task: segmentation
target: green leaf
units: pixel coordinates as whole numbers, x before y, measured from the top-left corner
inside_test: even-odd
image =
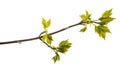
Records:
[[[53,40],[51,35],[49,34],[45,34],[44,36],[43,34],[42,41],[45,42],[46,42],[51,45],[51,44]]]
[[[116,18],[109,17],[107,18],[102,18],[98,19],[102,22],[99,24],[104,25],[105,25],[110,22],[114,20]]]
[[[82,21],[87,22],[89,20],[90,20],[91,13],[90,15],[89,13],[86,9],[86,14],[84,14],[80,15],[80,16],[82,20]]]
[[[46,19],[42,18],[42,22],[44,29],[45,29],[49,27],[51,23],[51,19],[50,18],[47,22]]]
[[[101,25],[105,25],[114,20],[116,18],[111,17],[112,13],[112,9],[108,10],[106,10],[99,19],[101,21],[100,24]]]
[[[45,42],[46,38],[46,34],[42,36],[42,42]]]
[[[85,32],[87,29],[86,25],[85,27],[80,30],[80,32]]]
[[[47,23],[45,19],[43,17],[42,19],[42,23],[45,30],[46,26],[46,22]]]
[[[58,62],[60,59],[60,57],[58,53],[56,52],[54,57],[52,59],[54,62],[55,64],[57,60]]]
[[[89,14],[89,13],[86,9],[86,18],[90,19],[88,18],[90,18],[91,14]]]
[[[108,10],[107,10],[102,14],[102,18],[106,18],[111,16],[112,14],[112,9]]]
[[[106,33],[111,33],[107,26],[103,26],[99,25],[101,26],[95,26],[95,31],[98,35],[104,39],[106,38]]]
[[[51,19],[50,18],[47,22],[46,28],[47,27],[48,28],[49,27],[51,23]]]
[[[47,43],[50,44],[51,44],[53,40],[51,35],[49,34],[47,34]]]
[[[81,16],[80,14],[81,19],[84,21],[86,21],[86,17],[83,13]]]
[[[70,47],[71,47],[71,43],[67,40],[64,40],[59,43],[58,51],[62,53],[63,53],[67,52]]]

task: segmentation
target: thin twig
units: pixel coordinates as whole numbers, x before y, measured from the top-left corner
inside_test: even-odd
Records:
[[[61,29],[57,31],[50,33],[48,34],[52,35],[63,31],[76,26],[80,25],[84,25],[84,22],[80,21],[82,22],[80,22],[76,24],[71,25],[67,27]]]
[[[43,43],[49,47],[50,48],[52,48],[48,43],[44,42]],[[40,39],[42,41],[42,35]]]
[[[41,41],[42,36],[40,36],[36,37],[27,39],[17,40],[12,41],[0,42],[0,45],[7,44],[18,43],[22,43],[23,42],[35,40],[40,39]],[[69,26],[56,31],[48,34],[52,35],[57,34],[58,33],[68,29],[79,25],[84,25],[84,22],[81,21],[81,22],[74,24]],[[40,35],[42,35],[44,33],[42,32]]]
[[[24,39],[20,40],[8,41],[4,42],[0,42],[0,45],[4,44],[8,44],[17,43],[22,43],[23,42],[35,40],[41,38],[39,37],[33,37],[35,38]]]

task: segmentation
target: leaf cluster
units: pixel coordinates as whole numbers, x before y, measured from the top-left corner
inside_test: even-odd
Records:
[[[108,27],[107,24],[114,20],[116,18],[111,17],[112,13],[112,9],[108,10],[106,10],[102,15],[101,17],[96,20],[94,20],[91,18],[91,14],[88,14],[90,13],[86,10],[85,14],[80,15],[80,19],[81,17],[82,21],[84,24],[81,25],[85,26],[81,29],[80,28],[80,32],[85,32],[87,30],[87,26],[89,25],[93,25],[94,26],[94,30],[101,38],[105,39],[106,38],[106,34],[108,33],[112,33],[111,32]],[[51,19],[50,19],[47,21],[46,19],[42,18],[42,22],[44,30],[44,35],[42,35],[42,40],[46,45],[47,43],[47,47],[49,45],[50,48],[54,51],[55,55],[55,57],[54,55],[52,59],[54,62],[55,63],[60,60],[60,56],[59,53],[65,54],[71,46],[73,44],[71,43],[67,40],[64,40],[59,43],[57,47],[53,46],[52,43],[53,39],[51,34],[48,33],[47,29],[50,25],[51,23]]]
[[[51,19],[48,20],[48,21],[44,18],[42,18],[42,22],[44,30],[44,34],[45,33],[42,37],[42,41],[47,43],[51,45],[51,44],[53,40],[52,35],[48,34],[47,30],[45,29],[49,27],[51,23]]]
[[[91,18],[91,14],[86,10],[86,13],[81,15],[80,16],[80,17],[84,23],[85,23],[83,28],[79,30],[81,31],[79,32],[85,32],[87,29],[87,25],[91,23],[92,22]]]
[[[44,35],[42,35],[42,42],[46,43],[48,47],[49,46],[55,53],[55,55],[52,59],[54,62],[55,64],[57,60],[58,62],[60,60],[60,56],[59,53],[66,53],[71,46],[71,44],[68,40],[64,40],[59,43],[58,47],[53,47],[52,42],[53,40],[52,35],[49,34],[47,30],[47,29],[50,25],[51,24],[51,20],[49,19],[47,22],[46,19],[42,18],[42,22],[44,29]]]
[[[64,40],[60,42],[58,47],[54,47],[52,48],[56,51],[55,52],[56,55],[52,58],[54,62],[55,64],[55,62],[60,60],[59,54],[57,53],[66,53],[71,46],[72,45],[68,40]]]
[[[91,18],[90,19],[91,15],[92,14],[88,14],[90,13],[86,10],[86,13],[81,15],[80,16],[83,22],[89,23]]]
[[[86,11],[86,15],[84,14],[81,15],[80,17],[81,17],[83,22],[88,21],[90,22],[85,22],[88,24],[85,24],[83,28],[79,30],[81,31],[79,32],[85,32],[87,29],[87,25],[89,25],[89,24],[94,26],[95,28],[94,29],[97,34],[104,39],[106,38],[106,33],[111,33],[107,25],[107,24],[115,19],[116,18],[111,17],[112,13],[112,9],[108,10],[106,10],[99,19],[96,20],[92,20],[90,16],[92,16],[87,12],[89,11]]]
[[[54,57],[52,59],[54,62],[55,64],[57,60],[58,62],[60,59],[60,57],[58,53],[56,52]]]
[[[67,52],[70,47],[71,47],[71,44],[68,40],[64,40],[59,43],[59,47],[57,48],[59,52],[63,53]]]
[[[101,22],[98,22],[98,26],[95,26],[95,31],[98,35],[104,39],[106,38],[106,33],[111,33],[110,29],[108,28],[107,24],[115,19],[116,18],[111,17],[112,13],[112,9],[108,10],[106,10],[98,20]]]
[[[46,33],[47,34],[43,35],[42,40],[44,42],[46,42],[51,45],[51,44],[53,40],[52,36],[51,35]]]

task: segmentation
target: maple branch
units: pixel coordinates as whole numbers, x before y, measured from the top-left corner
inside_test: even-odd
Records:
[[[7,44],[18,43],[22,43],[23,42],[35,40],[40,39],[42,41],[41,39],[42,37],[40,34],[40,36],[32,38],[19,40],[9,41],[4,42],[0,42],[0,45]],[[53,35],[63,31],[76,26],[80,25],[84,25],[84,22],[81,21],[81,22],[74,24],[69,26],[56,31],[48,34]],[[44,42],[49,48],[50,46]],[[42,31],[41,35],[43,33]]]

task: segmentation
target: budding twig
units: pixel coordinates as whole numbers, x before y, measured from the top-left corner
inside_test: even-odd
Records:
[[[17,40],[12,41],[0,42],[0,45],[7,44],[18,43],[22,43],[23,42],[35,40],[40,39],[41,41],[42,36],[41,35],[45,32],[41,32],[43,33],[39,33],[41,34],[37,37],[27,39]],[[53,35],[66,30],[73,27],[80,25],[84,25],[84,22],[81,21],[81,22],[74,24],[69,26],[56,31],[48,34]],[[49,48],[50,46],[49,45],[45,43]]]

